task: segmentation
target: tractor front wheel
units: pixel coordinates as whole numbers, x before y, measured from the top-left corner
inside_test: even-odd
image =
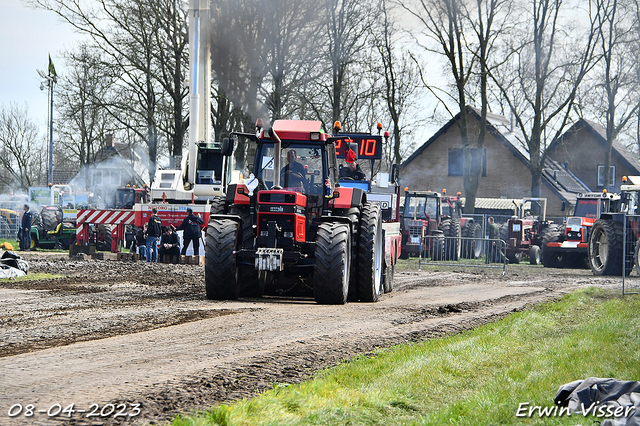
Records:
[[[227,219],[214,219],[208,223],[205,252],[205,275],[206,297],[213,300],[233,300],[237,299],[239,295],[238,274],[235,251],[238,245],[238,225],[235,221]]]
[[[315,301],[320,304],[345,304],[347,301],[349,285],[351,253],[351,239],[349,225],[342,223],[325,222],[320,224],[317,231],[313,287]]]

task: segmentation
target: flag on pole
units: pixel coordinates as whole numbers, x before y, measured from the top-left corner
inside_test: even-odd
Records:
[[[50,75],[58,77],[57,76],[57,75],[54,64],[53,63],[50,54],[49,55],[49,62],[48,71]]]

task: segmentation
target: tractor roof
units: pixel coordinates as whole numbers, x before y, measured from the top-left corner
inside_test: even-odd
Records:
[[[322,131],[322,121],[298,120],[276,120],[273,124],[273,128],[274,130],[282,140],[297,140],[310,141],[310,133],[320,133],[320,140],[326,140],[326,135]]]

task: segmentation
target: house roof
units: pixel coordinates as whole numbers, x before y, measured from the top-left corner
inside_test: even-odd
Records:
[[[550,151],[556,148],[561,142],[565,135],[578,130],[584,128],[594,135],[599,142],[603,145],[606,146],[607,141],[606,128],[597,123],[581,118],[560,137],[561,138],[555,140],[549,145],[548,150]],[[615,139],[612,144],[612,154],[616,156],[620,161],[624,162],[629,169],[635,170],[636,174],[640,174],[640,160],[631,152],[619,140]]]
[[[557,194],[559,198],[573,205],[575,204],[577,194],[581,192],[589,192],[588,187],[566,168],[547,157],[543,165],[542,182],[550,189]],[[525,137],[518,127],[512,126],[509,120],[500,115],[487,112],[487,130],[506,146],[527,168],[530,168],[530,159]],[[413,153],[407,160],[402,163],[402,168],[407,165],[454,125],[460,117],[460,112],[426,142]],[[480,120],[481,115],[479,110],[471,106],[467,106],[468,115]]]

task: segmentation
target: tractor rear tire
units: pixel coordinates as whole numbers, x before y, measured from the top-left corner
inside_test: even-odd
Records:
[[[54,231],[58,225],[57,210],[49,209],[45,208],[41,210],[40,215],[42,219],[42,223],[45,231]]]
[[[379,204],[366,202],[363,207],[360,220],[358,239],[357,272],[357,291],[359,300],[365,302],[376,302],[384,290],[382,278],[382,272],[384,260],[384,255],[382,223],[382,216]]]
[[[260,286],[258,278],[258,272],[253,265],[239,264],[238,265],[238,281],[240,288],[240,297],[261,297],[263,293],[264,288]],[[240,240],[240,248],[245,249],[254,249],[254,238],[252,217],[248,206],[242,206],[232,205],[229,209],[229,214],[241,217],[242,221]]]
[[[622,275],[623,259],[623,224],[612,220],[600,219],[593,224],[589,241],[589,261],[593,274],[597,276],[610,275]]]
[[[542,264],[546,267],[559,268],[566,266],[561,252],[552,251],[547,248],[547,244],[553,242],[559,242],[564,234],[564,229],[562,229],[557,225],[551,224],[542,231],[541,240],[542,240],[541,255]]]
[[[462,230],[461,236],[469,239],[462,239],[462,248],[461,253],[463,258],[470,259],[478,259],[482,257],[482,250],[483,246],[482,239],[482,225],[472,220],[468,220],[465,224],[465,226]]]
[[[348,224],[340,223],[326,222],[320,224],[317,231],[313,287],[315,301],[320,304],[346,304],[348,295],[351,257],[350,231]]]
[[[209,222],[207,232],[205,252],[205,278],[206,298],[213,300],[233,300],[237,299],[239,295],[238,274],[235,251],[239,244],[238,238],[239,230],[238,225],[235,221],[227,219],[215,219]]]

